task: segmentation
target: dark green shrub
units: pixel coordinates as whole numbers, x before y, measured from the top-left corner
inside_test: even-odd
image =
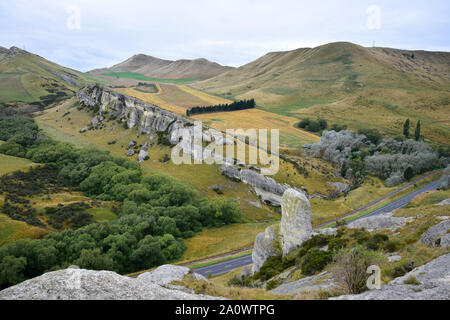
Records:
[[[269,291],[277,287],[281,284],[279,280],[271,280],[267,282],[266,286],[266,290]]]
[[[336,252],[345,247],[348,241],[348,239],[342,238],[335,238],[331,240],[330,241],[328,245],[328,250],[331,252]]]
[[[371,142],[375,145],[376,145],[381,141],[382,137],[380,133],[377,129],[363,128],[358,131],[359,134],[362,134],[366,136],[369,140]]]
[[[366,246],[366,248],[372,250],[378,250],[385,242],[389,240],[389,238],[388,236],[384,234],[379,233],[374,235],[367,241]]]
[[[370,237],[370,233],[367,230],[363,229],[356,229],[350,236],[358,242],[358,244],[363,244],[368,241]]]
[[[312,275],[322,270],[326,265],[332,261],[332,256],[331,252],[322,250],[315,248],[308,250],[308,253],[303,256],[301,260],[301,266],[302,274],[307,275]]]
[[[282,258],[281,256],[274,256],[276,257],[271,257],[266,260],[266,261],[260,269],[260,271],[254,274],[254,279],[259,279],[262,281],[266,281],[271,278],[283,271]]]
[[[414,267],[414,262],[404,262],[394,267],[391,271],[390,275],[392,278],[396,278],[402,276],[407,273],[411,271]]]
[[[395,252],[399,248],[401,244],[400,241],[396,240],[389,240],[385,242],[384,247],[388,252]]]

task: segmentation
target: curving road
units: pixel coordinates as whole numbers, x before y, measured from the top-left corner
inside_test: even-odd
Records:
[[[194,269],[194,272],[206,276],[215,276],[226,273],[235,269],[252,264],[252,256],[247,256],[226,261],[205,267]],[[391,203],[370,213],[370,214],[357,218],[358,219],[365,217],[377,215],[394,211],[407,205],[413,198],[422,193],[429,191],[436,190],[440,180],[436,180],[422,187],[414,192]],[[354,214],[365,211],[368,208],[404,190],[408,187],[429,176],[437,172],[433,172],[412,182],[369,204],[351,212],[339,218],[339,220]],[[316,229],[331,223],[328,221],[327,223],[317,226]]]

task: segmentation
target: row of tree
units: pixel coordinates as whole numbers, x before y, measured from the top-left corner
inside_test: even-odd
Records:
[[[197,114],[220,112],[234,111],[248,109],[255,108],[255,102],[254,98],[249,100],[242,100],[238,101],[228,104],[223,104],[211,106],[201,107],[200,106],[194,107],[189,110],[186,111],[186,115],[189,116]]]
[[[421,123],[419,119],[416,125],[414,136],[415,140],[418,141],[424,138],[421,135]],[[403,134],[408,140],[410,137],[410,119],[408,118],[405,122],[403,126]]]

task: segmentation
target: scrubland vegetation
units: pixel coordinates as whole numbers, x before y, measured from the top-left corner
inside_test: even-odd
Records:
[[[306,151],[312,156],[321,158],[334,164],[340,169],[341,175],[357,184],[362,183],[367,173],[385,180],[386,186],[390,187],[398,185],[405,181],[409,180],[415,175],[437,168],[446,166],[449,158],[444,155],[441,156],[426,143],[402,137],[390,138],[383,138],[377,130],[371,129],[364,129],[356,133],[350,130],[334,131],[324,131],[319,143],[305,146]]]

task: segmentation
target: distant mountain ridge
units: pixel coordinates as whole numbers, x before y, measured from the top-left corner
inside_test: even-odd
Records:
[[[137,54],[126,60],[109,68],[96,69],[89,72],[92,74],[99,74],[99,75],[111,72],[129,72],[138,73],[150,77],[156,78],[179,79],[187,78],[188,79],[199,79],[204,80],[234,69],[233,67],[223,66],[217,63],[202,58],[193,60],[183,59],[174,61],[161,59],[151,56],[143,54]]]

